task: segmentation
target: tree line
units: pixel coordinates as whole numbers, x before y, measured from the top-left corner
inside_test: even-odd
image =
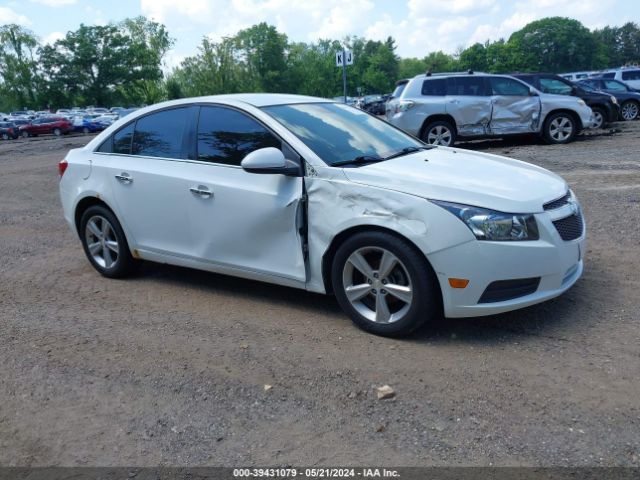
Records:
[[[399,58],[392,36],[381,42],[354,36],[338,40],[325,39],[314,42],[293,42],[271,25],[260,23],[216,42],[204,37],[196,52],[167,73],[163,63],[174,42],[165,26],[141,17],[101,26],[83,25],[52,44],[43,45],[31,31],[15,24],[0,26],[0,111],[28,108],[37,109],[77,106],[143,105],[181,97],[240,92],[285,92],[327,97],[339,96],[342,91],[342,71],[335,66],[335,53],[345,48],[353,52],[355,61],[348,69],[348,94],[391,92],[397,80],[425,72],[472,70],[496,73],[543,71],[556,72],[602,69],[640,62],[640,27],[634,22],[590,31],[575,19],[552,17],[534,21],[505,39],[474,44],[451,55],[440,51],[428,53],[424,58]]]

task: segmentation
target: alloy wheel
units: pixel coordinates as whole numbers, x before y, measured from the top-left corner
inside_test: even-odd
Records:
[[[594,128],[595,128],[599,129],[603,127],[604,122],[604,118],[601,112],[596,110],[593,112],[594,116],[595,124]]]
[[[549,126],[549,134],[555,141],[562,142],[567,140],[572,135],[573,129],[573,123],[568,117],[560,116],[552,120]]]
[[[624,120],[628,121],[633,120],[637,118],[639,113],[639,109],[638,104],[632,102],[628,102],[622,105],[621,114]]]
[[[85,239],[88,250],[95,263],[101,267],[109,269],[117,262],[119,253],[119,246],[114,228],[106,218],[100,215],[93,215],[86,224],[85,233]]]
[[[389,251],[380,247],[363,247],[353,252],[348,258],[343,268],[343,286],[346,297],[352,306],[358,313],[371,322],[388,324],[401,320],[407,313],[412,305],[413,297],[413,287],[407,270],[399,258]]]
[[[451,144],[452,138],[452,134],[450,130],[446,126],[442,125],[437,125],[430,129],[427,135],[427,143],[435,145],[448,146]]]

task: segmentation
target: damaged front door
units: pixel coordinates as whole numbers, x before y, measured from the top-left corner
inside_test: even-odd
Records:
[[[303,178],[274,174],[255,174],[244,171],[240,166],[242,159],[250,152],[264,147],[287,148],[281,141],[257,121],[242,112],[227,107],[201,106],[197,130],[197,143],[194,154],[198,162],[198,176],[192,179],[190,187],[191,198],[188,210],[194,249],[193,256],[214,264],[302,281],[306,279],[302,244],[300,233],[302,214]]]
[[[485,135],[490,120],[491,110],[491,101],[488,95],[486,77],[471,76],[463,77],[454,77],[447,78],[446,112],[454,118],[459,135],[471,137],[474,136]]]
[[[531,95],[531,88],[516,79],[505,77],[489,77],[492,94],[491,98],[492,110],[490,128],[493,135],[506,134],[528,133],[537,131],[537,127],[540,111],[540,98],[536,95]]]

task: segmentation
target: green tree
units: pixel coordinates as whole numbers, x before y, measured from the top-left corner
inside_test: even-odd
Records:
[[[237,53],[244,64],[249,77],[251,87],[255,90],[269,92],[281,92],[286,90],[287,83],[286,78],[286,65],[285,52],[287,45],[287,36],[279,33],[276,28],[263,22],[241,31],[234,37]]]
[[[440,51],[436,51],[428,54],[424,59],[427,69],[431,71],[432,73],[457,71],[461,68],[459,62],[453,56]]]
[[[461,52],[459,60],[461,68],[465,70],[482,71],[488,71],[487,51],[488,41],[486,44],[476,43]]]
[[[2,103],[6,109],[29,107],[34,108],[38,106],[38,100],[37,96],[41,81],[37,71],[38,61],[36,53],[38,45],[37,39],[32,32],[18,25],[11,24],[0,27],[0,71],[1,77],[0,88],[2,92]]]
[[[411,78],[419,74],[425,73],[427,70],[427,66],[425,61],[421,59],[413,58],[401,58],[399,61],[399,73],[398,75],[399,79]]]
[[[597,61],[597,45],[591,32],[578,21],[570,18],[554,17],[548,17],[530,23],[520,30],[512,34],[507,43],[505,52],[511,59],[513,66],[520,71],[539,71],[560,72],[595,68]]]

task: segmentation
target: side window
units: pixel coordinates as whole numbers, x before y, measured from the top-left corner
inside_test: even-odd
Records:
[[[529,87],[518,81],[517,80],[505,77],[490,77],[490,82],[493,95],[522,96],[529,96]],[[542,86],[542,79],[540,79],[541,84]]]
[[[486,96],[485,77],[449,77],[447,80],[447,95],[478,96]]]
[[[615,80],[603,80],[604,88],[611,90],[620,91],[627,91],[627,87],[623,84],[622,83]]]
[[[239,166],[244,157],[249,153],[258,149],[268,147],[282,148],[281,142],[258,122],[244,114],[230,108],[202,106],[200,110],[197,138],[197,159],[202,161]]]
[[[607,72],[609,73],[605,73],[601,76],[604,78],[612,79],[615,78],[615,72]]]
[[[568,95],[572,94],[572,86],[559,80],[555,78],[546,78],[542,77],[539,81],[540,85],[540,90],[545,93]]]
[[[189,119],[188,115],[189,109],[184,107],[152,113],[137,120],[133,136],[132,149],[131,153],[135,155],[155,157],[174,158],[179,159],[184,157],[183,152],[183,133],[188,123]]]
[[[121,129],[113,135],[113,153],[122,154],[131,154],[132,141],[134,130],[134,123],[130,123],[130,124]]]
[[[630,71],[623,71],[622,74],[622,80],[640,80],[640,70],[634,70]]]
[[[446,79],[442,78],[437,79],[428,79],[423,82],[421,93],[426,96],[442,96],[446,95],[447,91],[446,83]]]

